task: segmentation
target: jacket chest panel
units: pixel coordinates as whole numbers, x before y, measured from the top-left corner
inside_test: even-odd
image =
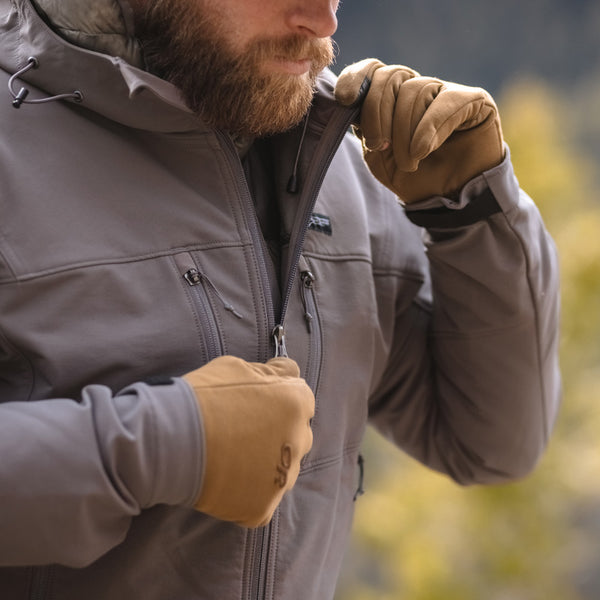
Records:
[[[134,381],[157,375],[176,376],[198,367],[223,352],[235,353],[250,360],[258,360],[262,338],[268,337],[265,310],[253,296],[251,278],[244,266],[244,248],[230,248],[214,253],[214,260],[200,260],[192,252],[118,264],[99,265],[76,269],[5,286],[0,301],[0,329],[4,332],[5,359],[14,362],[20,356],[21,369],[10,369],[2,385],[7,387],[5,398],[21,399],[63,396],[77,397],[85,384],[100,383],[108,385],[115,391]],[[194,267],[211,281],[193,287],[185,277]],[[234,305],[242,318],[237,317],[225,308],[225,303]],[[239,264],[238,268],[224,268],[224,264]],[[36,388],[31,390],[32,378]]]
[[[4,216],[0,225],[0,254],[6,259],[0,274],[4,280],[83,264],[116,261],[151,256],[177,248],[242,244],[248,241],[243,222],[238,190],[226,168],[224,158],[214,139],[202,134],[142,135],[114,124],[98,123],[63,106],[53,107],[49,114],[44,114],[45,108],[11,119],[0,143],[0,209]],[[31,138],[31,144],[12,144],[12,139]]]
[[[293,293],[286,322],[288,354],[293,358],[299,357],[302,375],[316,392],[316,408],[313,423],[314,443],[311,451],[305,460],[305,468],[311,468],[318,464],[339,459],[348,448],[357,448],[364,432],[367,412],[367,401],[373,369],[378,327],[373,281],[370,264],[364,260],[352,261],[330,261],[307,256],[297,282],[297,293]],[[310,287],[306,289],[305,272],[312,275]]]

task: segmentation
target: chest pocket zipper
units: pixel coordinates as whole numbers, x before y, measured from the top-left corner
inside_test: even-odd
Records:
[[[314,274],[309,269],[303,269],[300,273],[301,297],[304,313],[304,317],[309,335],[309,346],[306,373],[305,378],[312,390],[316,393],[320,374],[320,370],[322,355],[322,347],[321,330],[319,324],[314,286],[316,281]]]
[[[198,328],[203,347],[203,364],[218,356],[223,355],[226,351],[222,336],[219,315],[213,304],[213,298],[221,304],[224,310],[228,312],[236,318],[242,319],[243,315],[226,299],[207,275],[198,269],[190,254],[176,255],[175,260],[182,277],[190,289],[194,307],[199,324]]]
[[[234,306],[225,299],[211,280],[207,276],[200,272],[195,268],[191,268],[184,273],[184,278],[190,286],[194,286],[202,284],[211,289],[212,291],[222,304],[225,310],[230,312],[239,319],[243,319],[243,315],[236,310]]]

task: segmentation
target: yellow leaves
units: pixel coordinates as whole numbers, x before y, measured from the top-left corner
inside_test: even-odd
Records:
[[[533,80],[519,80],[509,87],[499,101],[505,138],[510,146],[512,160],[521,185],[535,200],[542,212],[552,234],[558,229],[565,218],[583,208],[587,203],[591,190],[594,167],[593,160],[575,144],[576,134],[574,122],[570,120],[569,106],[547,84]]]
[[[566,365],[570,369],[592,364],[599,365],[600,358],[600,207],[594,207],[570,216],[563,228],[559,230],[555,236],[561,259],[561,270],[563,313],[563,342]],[[570,366],[571,359],[575,359],[576,365]]]
[[[562,308],[561,359],[564,382],[563,406],[549,447],[537,470],[521,483],[489,488],[463,488],[413,462],[370,433],[366,445],[366,494],[357,502],[353,556],[359,556],[370,568],[343,575],[337,600],[584,600],[577,582],[598,571],[598,533],[589,525],[598,522],[600,499],[600,206],[593,159],[577,140],[571,100],[559,97],[556,90],[538,81],[522,80],[514,83],[499,100],[505,137],[522,187],[535,199],[557,244],[561,265]]]

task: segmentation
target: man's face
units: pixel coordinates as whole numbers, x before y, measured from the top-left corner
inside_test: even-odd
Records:
[[[335,14],[339,0],[140,0],[137,10],[137,33],[143,47],[145,59],[150,70],[170,81],[180,89],[187,104],[210,125],[237,135],[261,136],[285,131],[299,122],[310,107],[316,75],[333,60],[332,35],[337,25]]]

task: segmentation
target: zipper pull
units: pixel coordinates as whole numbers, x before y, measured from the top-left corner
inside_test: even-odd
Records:
[[[185,272],[183,276],[190,286],[200,285],[202,278],[200,274],[197,269],[192,268]]]
[[[239,319],[243,319],[243,315],[236,310],[234,306],[225,299],[210,279],[204,274],[200,272],[195,268],[191,268],[185,272],[183,276],[190,286],[195,286],[201,284],[203,280],[207,286],[208,285],[222,304],[225,310],[230,312]]]
[[[284,329],[282,325],[277,325],[273,330],[272,334],[274,339],[275,345],[275,357],[288,357],[287,351],[285,343],[285,333]]]
[[[301,272],[301,298],[304,309],[304,316],[309,334],[312,333],[312,327],[313,315],[308,311],[306,297],[306,291],[311,289],[315,280],[314,276],[311,271],[306,270]]]

